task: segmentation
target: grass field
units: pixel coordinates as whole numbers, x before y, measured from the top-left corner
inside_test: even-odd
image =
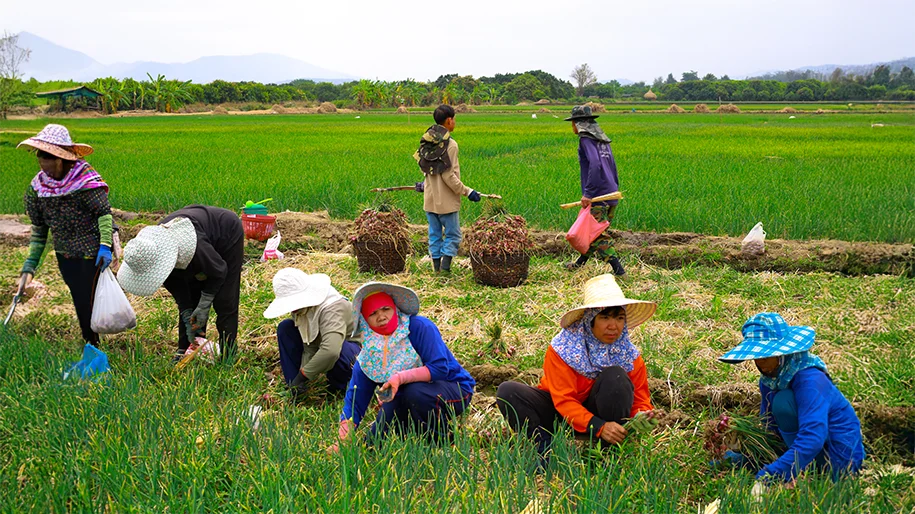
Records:
[[[852,115],[801,115],[792,120],[782,114],[723,115],[645,115],[618,113],[601,117],[602,126],[612,139],[625,199],[613,224],[620,229],[696,232],[713,235],[742,235],[761,220],[770,237],[915,242],[915,117],[910,113],[872,113]],[[428,114],[411,116],[363,113],[360,120],[351,115],[249,116],[189,116],[64,120],[76,139],[96,146],[91,161],[111,185],[111,204],[125,210],[171,210],[190,203],[205,203],[238,209],[245,201],[274,197],[273,209],[328,210],[333,216],[352,218],[375,196],[368,188],[409,184],[421,178],[411,156],[424,129],[431,123]],[[525,216],[534,227],[565,230],[577,213],[558,209],[557,204],[580,198],[576,141],[568,125],[546,113],[533,120],[528,113],[459,115],[455,137],[461,146],[462,178],[481,192],[504,194],[509,210]],[[48,120],[4,121],[0,127],[0,166],[6,185],[0,192],[0,212],[22,212],[21,194],[36,170],[35,159],[14,145],[39,130]],[[407,192],[391,197],[417,222],[423,222],[420,196]],[[477,218],[480,206],[465,202],[461,212],[465,223]]]
[[[759,506],[748,496],[754,476],[747,471],[709,472],[699,426],[717,415],[721,408],[675,400],[672,407],[687,413],[684,422],[598,456],[564,437],[545,475],[530,473],[536,459],[531,446],[512,439],[485,391],[479,391],[473,408],[462,418],[453,446],[433,447],[413,438],[394,440],[374,450],[356,444],[334,458],[323,452],[333,439],[341,401],[318,393],[306,407],[264,403],[264,393],[282,399],[282,388],[272,377],[277,373],[273,323],[260,315],[271,299],[270,278],[282,265],[327,273],[345,296],[375,276],[358,273],[354,258],[335,254],[294,254],[283,263],[246,263],[242,279],[240,360],[231,369],[194,363],[182,373],[167,364],[174,340],[174,306],[167,294],[134,301],[139,323],[135,332],[103,338],[114,371],[104,385],[64,385],[59,371],[78,356],[79,336],[66,290],[50,257],[36,277],[47,286],[43,295],[22,305],[11,335],[0,335],[0,502],[12,511],[140,511],[479,512],[519,512],[535,498],[543,500],[543,512],[690,512],[721,498],[721,513],[768,512],[911,512],[915,505],[915,471],[897,465],[913,458],[891,450],[886,439],[868,438],[869,467],[861,477],[834,484],[825,476],[809,475],[794,490],[774,486]],[[885,407],[914,405],[915,281],[892,276],[846,277],[823,273],[808,274],[740,273],[724,268],[690,267],[670,272],[628,260],[629,277],[623,285],[629,295],[660,302],[657,316],[632,333],[653,378],[717,387],[737,383],[752,388],[759,375],[751,366],[728,366],[714,359],[739,341],[739,327],[747,317],[761,310],[781,311],[791,323],[812,325],[818,332],[814,351],[824,358],[837,385],[851,401]],[[514,363],[520,370],[539,366],[560,314],[580,301],[580,288],[586,279],[610,269],[596,263],[570,275],[553,258],[534,258],[529,282],[517,289],[499,290],[474,285],[470,271],[460,266],[451,278],[435,278],[412,256],[406,274],[385,278],[414,288],[422,295],[422,313],[436,321],[450,347],[464,365]],[[506,342],[518,349],[514,358],[493,359],[487,351],[486,326],[501,324]],[[0,255],[0,291],[10,291],[25,249],[4,249]],[[249,405],[264,405],[267,410],[256,433],[242,418]]]

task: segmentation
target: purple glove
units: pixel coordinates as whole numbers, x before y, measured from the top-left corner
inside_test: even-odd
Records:
[[[416,182],[414,186],[415,191],[418,192],[424,192],[424,181],[422,182]]]

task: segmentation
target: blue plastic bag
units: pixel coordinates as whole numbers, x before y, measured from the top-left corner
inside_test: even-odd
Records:
[[[100,375],[109,371],[110,369],[107,355],[103,352],[87,342],[83,350],[82,359],[71,366],[63,375],[64,381],[71,377],[78,377],[80,379],[91,379],[94,381],[101,379]]]

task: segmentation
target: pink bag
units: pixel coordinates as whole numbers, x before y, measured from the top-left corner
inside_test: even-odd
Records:
[[[591,244],[611,223],[607,221],[599,222],[591,215],[591,206],[581,209],[577,219],[566,235],[566,238],[572,247],[581,254],[585,254],[588,250]]]

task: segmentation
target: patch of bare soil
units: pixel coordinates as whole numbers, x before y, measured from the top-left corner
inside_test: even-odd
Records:
[[[20,221],[19,216],[11,215],[0,215],[0,245],[13,246],[20,246],[27,245],[30,235],[30,226]]]
[[[516,379],[519,374],[518,368],[512,365],[506,365],[498,366],[490,364],[483,364],[468,367],[467,370],[477,383],[477,390],[494,390],[503,382]]]
[[[806,272],[819,271],[836,272],[852,275],[874,274],[915,275],[915,245],[827,240],[800,241],[772,239],[766,241],[764,254],[749,255],[741,251],[741,238],[712,236],[681,232],[667,233],[611,231],[616,249],[622,253],[636,255],[643,261],[654,266],[675,269],[694,263],[716,266],[725,265],[741,271]],[[306,249],[337,253],[350,253],[353,221],[332,219],[326,211],[309,213],[293,212],[276,213],[278,230],[283,234],[283,249]],[[565,258],[573,253],[562,232],[530,230],[534,255],[547,255]],[[126,213],[114,209],[114,216],[121,228],[121,240],[124,245],[142,228],[137,223],[153,224],[165,213]],[[415,252],[424,253],[427,242],[427,227],[423,225],[410,225]],[[18,228],[17,236],[0,233],[0,244],[14,245],[27,244],[29,231]],[[467,256],[466,245],[462,245],[460,255]],[[18,216],[4,217],[18,223]]]

